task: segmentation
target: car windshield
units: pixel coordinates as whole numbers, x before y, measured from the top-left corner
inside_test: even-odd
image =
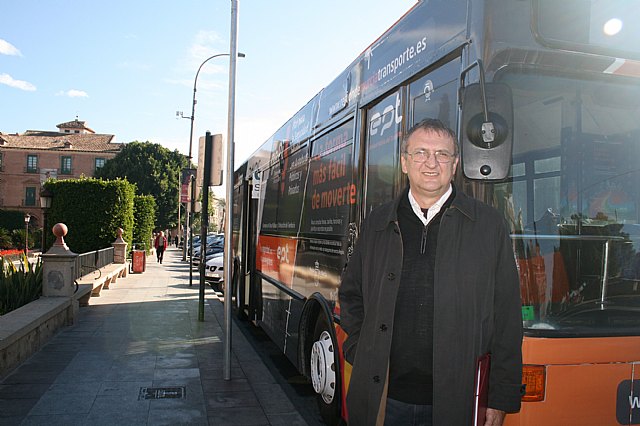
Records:
[[[560,76],[507,72],[500,79],[512,88],[514,99],[514,144],[511,173],[508,181],[494,186],[492,196],[494,205],[503,212],[511,226],[513,244],[520,276],[523,324],[527,333],[547,336],[562,335],[585,336],[620,335],[640,335],[640,162],[640,84],[637,80],[583,79]]]

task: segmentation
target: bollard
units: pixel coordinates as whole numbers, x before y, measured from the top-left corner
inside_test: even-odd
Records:
[[[72,309],[68,318],[69,323],[73,323],[79,309],[77,300],[73,298],[75,287],[74,283],[75,279],[75,262],[78,255],[70,250],[64,241],[64,237],[67,233],[68,229],[66,225],[62,223],[58,223],[52,229],[55,236],[56,240],[52,247],[44,254],[42,254],[43,268],[43,297],[67,297],[72,299]]]
[[[128,244],[122,239],[123,229],[118,227],[117,233],[117,237],[115,241],[111,244],[114,248],[114,258],[113,262],[117,264],[122,264],[126,263],[127,246]]]

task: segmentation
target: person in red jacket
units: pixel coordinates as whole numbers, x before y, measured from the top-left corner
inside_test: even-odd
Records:
[[[165,236],[163,231],[161,231],[156,237],[155,239],[154,246],[156,250],[157,257],[157,261],[161,264],[163,259],[163,254],[168,244],[167,238]]]

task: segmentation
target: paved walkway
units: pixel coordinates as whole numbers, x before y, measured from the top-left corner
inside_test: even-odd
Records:
[[[194,274],[194,287],[188,287],[188,265],[181,261],[181,252],[171,247],[166,253],[163,264],[157,264],[154,258],[148,257],[147,270],[142,274],[130,274],[102,292],[100,297],[91,298],[89,307],[81,308],[77,324],[65,328],[45,346],[0,383],[0,424],[5,425],[239,425],[306,425],[305,421],[240,331],[233,324],[232,365],[232,381],[223,380],[223,305],[214,292],[207,287],[204,322],[197,322],[198,276]],[[153,388],[166,388],[164,392]]]

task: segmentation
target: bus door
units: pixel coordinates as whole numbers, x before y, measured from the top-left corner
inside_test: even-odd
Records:
[[[438,119],[451,129],[456,130],[457,124],[457,103],[458,81],[462,63],[458,57],[432,70],[418,79],[409,84],[409,104],[410,118],[407,123],[409,129],[422,120],[427,118]]]
[[[366,116],[365,164],[364,171],[365,175],[364,198],[361,217],[364,217],[375,208],[393,199],[397,193],[399,182],[399,173],[400,169],[399,152],[403,115],[402,88],[390,94],[368,109]]]
[[[237,286],[234,290],[234,294],[236,298],[236,305],[239,316],[248,318],[250,320],[256,320],[260,301],[260,296],[255,283],[255,261],[256,231],[257,207],[260,189],[260,175],[256,171],[249,179],[245,179],[241,185],[236,188],[238,200],[242,203],[241,212],[240,252],[242,257],[239,267],[238,274]]]

